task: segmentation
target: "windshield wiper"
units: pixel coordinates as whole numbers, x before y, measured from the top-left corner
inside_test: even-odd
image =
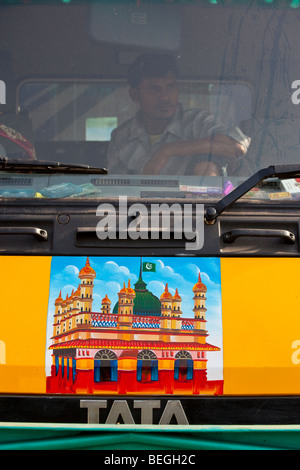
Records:
[[[300,177],[300,165],[286,164],[288,165],[274,165],[260,170],[246,180],[236,188],[223,198],[213,207],[208,207],[205,214],[205,220],[207,224],[213,224],[221,213],[254,187],[262,181],[267,178],[275,177],[283,179],[294,178]]]
[[[109,172],[104,168],[92,167],[88,165],[71,163],[67,163],[55,161],[56,162],[51,161],[37,160],[24,161],[15,159],[9,159],[6,157],[2,157],[4,158],[0,158],[0,171],[25,172],[48,173],[58,173],[97,174],[106,174]]]

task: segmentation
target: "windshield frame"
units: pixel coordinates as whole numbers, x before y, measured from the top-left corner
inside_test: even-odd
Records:
[[[105,54],[105,49],[112,47],[112,49],[116,63],[112,69],[112,73],[107,67],[104,75],[98,75],[88,69],[83,70],[82,76],[78,75],[78,69],[76,72],[76,79],[72,79],[72,75],[62,72],[61,77],[59,73],[50,75],[42,73],[39,76],[34,73],[30,76],[26,73],[17,80],[16,110],[20,111],[19,91],[24,84],[30,82],[49,83],[50,80],[53,79],[62,83],[71,81],[75,83],[98,83],[112,81],[112,83],[125,83],[126,80],[125,71],[127,69],[128,61],[139,52],[138,48],[126,45],[123,49],[120,44],[116,44],[112,45],[109,41],[104,42],[102,38],[101,41],[96,40],[93,46],[101,47],[98,50]],[[239,12],[247,12],[247,21],[255,23],[254,14],[261,14],[262,19],[270,13],[270,19],[273,19],[282,15],[283,20],[286,13],[292,18],[290,14],[292,11],[297,12],[297,8],[292,9],[297,5],[291,5],[285,8],[273,3],[272,5],[265,5],[263,9],[261,6],[254,5],[254,2],[250,2],[250,5],[236,5],[232,11]],[[193,20],[193,13],[198,12],[203,8],[203,12],[206,14],[213,13],[213,20],[217,21],[217,16],[223,8],[225,12],[230,6],[226,4],[222,5],[217,4],[213,5],[203,1],[203,2],[174,2],[174,8],[180,7],[178,11],[188,13],[188,16],[184,18],[186,22],[180,26],[185,29],[187,25],[187,21]],[[198,76],[191,74],[191,64],[190,57],[182,55],[179,58],[184,67],[183,68],[184,72],[183,76],[180,76],[179,81],[183,81],[187,83],[203,83],[207,81],[210,83],[220,83],[220,78],[217,79],[211,75],[205,70],[202,75]],[[227,72],[231,69],[224,66],[224,74],[223,78],[225,83],[231,83],[246,84],[251,87],[252,96],[254,96],[256,92],[256,84],[250,76],[249,81],[245,80],[246,74],[238,76]],[[256,172],[250,172],[246,175],[238,176],[235,179],[223,174],[217,185],[220,184],[221,191],[218,194],[220,200],[225,195],[224,188],[225,184],[229,182],[234,187],[238,187],[240,183],[244,180],[247,175],[249,177]],[[38,2],[29,2],[27,7],[26,5],[22,5],[22,12],[31,11],[39,12],[38,8],[43,8],[43,5],[38,6]],[[71,9],[75,8],[75,10],[80,11],[82,6],[90,7],[89,2],[76,2],[76,5],[69,5]],[[50,8],[55,3],[56,7],[60,7],[59,11],[63,13],[63,9],[66,5],[62,6],[59,2],[46,2],[45,7]],[[222,37],[227,40],[227,32],[225,22],[224,23],[221,37],[216,38],[216,42],[214,42],[214,46],[219,42]],[[265,202],[271,202],[272,204],[283,203],[287,203],[289,199],[283,197],[279,200],[269,201],[266,197]],[[230,63],[230,59],[238,61],[240,57],[232,55],[226,59]],[[244,198],[248,203],[252,202],[252,196],[246,194]],[[228,17],[232,22],[232,27],[234,27],[234,22],[238,17],[238,13],[236,16]],[[213,194],[210,194],[209,201],[218,200]],[[194,200],[198,200],[198,197],[193,194],[189,194],[189,197]],[[123,73],[119,76],[116,71],[119,66]],[[242,29],[246,20],[240,23],[240,28]],[[274,29],[269,32],[273,34],[276,30],[274,25]],[[293,93],[290,93],[289,97],[291,102]],[[235,34],[233,29],[232,38],[230,39],[234,40],[234,34]],[[164,5],[166,8],[166,2],[158,2]],[[172,11],[172,6],[168,4],[168,8]],[[204,197],[203,199],[205,203],[208,199]],[[16,2],[16,8],[19,7],[18,2]],[[15,8],[11,5],[11,12]],[[192,58],[192,55],[195,51],[193,50],[190,55]],[[183,48],[181,52],[187,53]],[[255,193],[253,199],[257,200]],[[297,199],[291,199],[296,203]],[[206,75],[206,80],[202,77]],[[215,18],[213,12],[217,13],[216,14]],[[90,21],[90,19],[87,15],[87,19]],[[280,43],[278,39],[278,43],[281,48]],[[172,197],[170,194],[166,197]],[[6,7],[4,4],[4,12]],[[265,34],[269,33],[265,30]],[[266,51],[262,48],[262,52]],[[208,62],[212,60],[210,57]],[[153,197],[157,197],[154,193]],[[64,163],[62,158],[61,163]],[[65,162],[67,165],[70,162]],[[199,186],[201,187],[202,180]],[[283,62],[285,58],[283,55]]]

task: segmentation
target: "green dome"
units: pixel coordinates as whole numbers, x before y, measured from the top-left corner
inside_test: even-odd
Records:
[[[138,315],[146,315],[161,316],[161,304],[159,299],[146,288],[147,284],[143,280],[141,276],[140,276],[137,282],[134,284],[135,288],[134,288],[136,295],[133,302],[133,314]],[[118,313],[118,301],[114,307],[113,311],[114,315]]]

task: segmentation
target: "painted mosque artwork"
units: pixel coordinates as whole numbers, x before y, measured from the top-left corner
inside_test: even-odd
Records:
[[[96,281],[102,275],[93,268],[90,258],[85,258],[84,263],[78,270],[79,286],[63,298],[61,290],[56,292],[54,306],[49,304],[48,319],[48,354],[49,359],[46,386],[47,393],[80,394],[144,395],[149,394],[192,395],[219,395],[223,393],[222,345],[222,321],[214,322],[214,328],[219,330],[219,344],[215,345],[207,341],[210,312],[207,308],[207,300],[210,294],[201,277],[201,272],[189,279],[190,287],[189,312],[185,312],[186,303],[180,292],[180,286],[171,286],[166,281],[159,297],[148,290],[144,277],[151,276],[152,284],[158,274],[154,272],[145,274],[142,268],[144,264],[141,259],[135,258],[135,266],[140,265],[133,284],[129,277],[115,294],[114,302],[106,291],[96,293],[102,297],[100,311],[94,311],[93,304],[97,286]],[[208,369],[211,361],[218,365],[219,375],[212,379],[208,378]],[[109,286],[110,279],[103,276],[101,286]],[[221,319],[220,303],[214,307]],[[122,263],[128,265],[131,259],[123,258]],[[176,260],[179,273],[181,260]],[[214,362],[214,354],[222,358]],[[62,275],[60,281],[63,288],[64,279]],[[112,281],[111,285],[119,285]],[[69,261],[66,256],[66,266]]]

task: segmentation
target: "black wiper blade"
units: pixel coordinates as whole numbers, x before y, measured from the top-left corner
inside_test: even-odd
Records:
[[[296,164],[289,164],[285,165],[274,165],[260,170],[245,181],[223,198],[213,207],[208,207],[205,214],[205,221],[209,224],[214,223],[217,218],[221,213],[254,187],[262,181],[267,178],[275,177],[283,179],[294,178],[300,177],[300,165]]]
[[[67,163],[55,161],[33,160],[23,161],[25,160],[11,159],[6,158],[8,157],[0,158],[0,171],[25,172],[48,173],[72,173],[83,174],[87,173],[92,174],[106,174],[108,173],[107,169],[103,168],[92,167],[88,165],[71,163]]]

